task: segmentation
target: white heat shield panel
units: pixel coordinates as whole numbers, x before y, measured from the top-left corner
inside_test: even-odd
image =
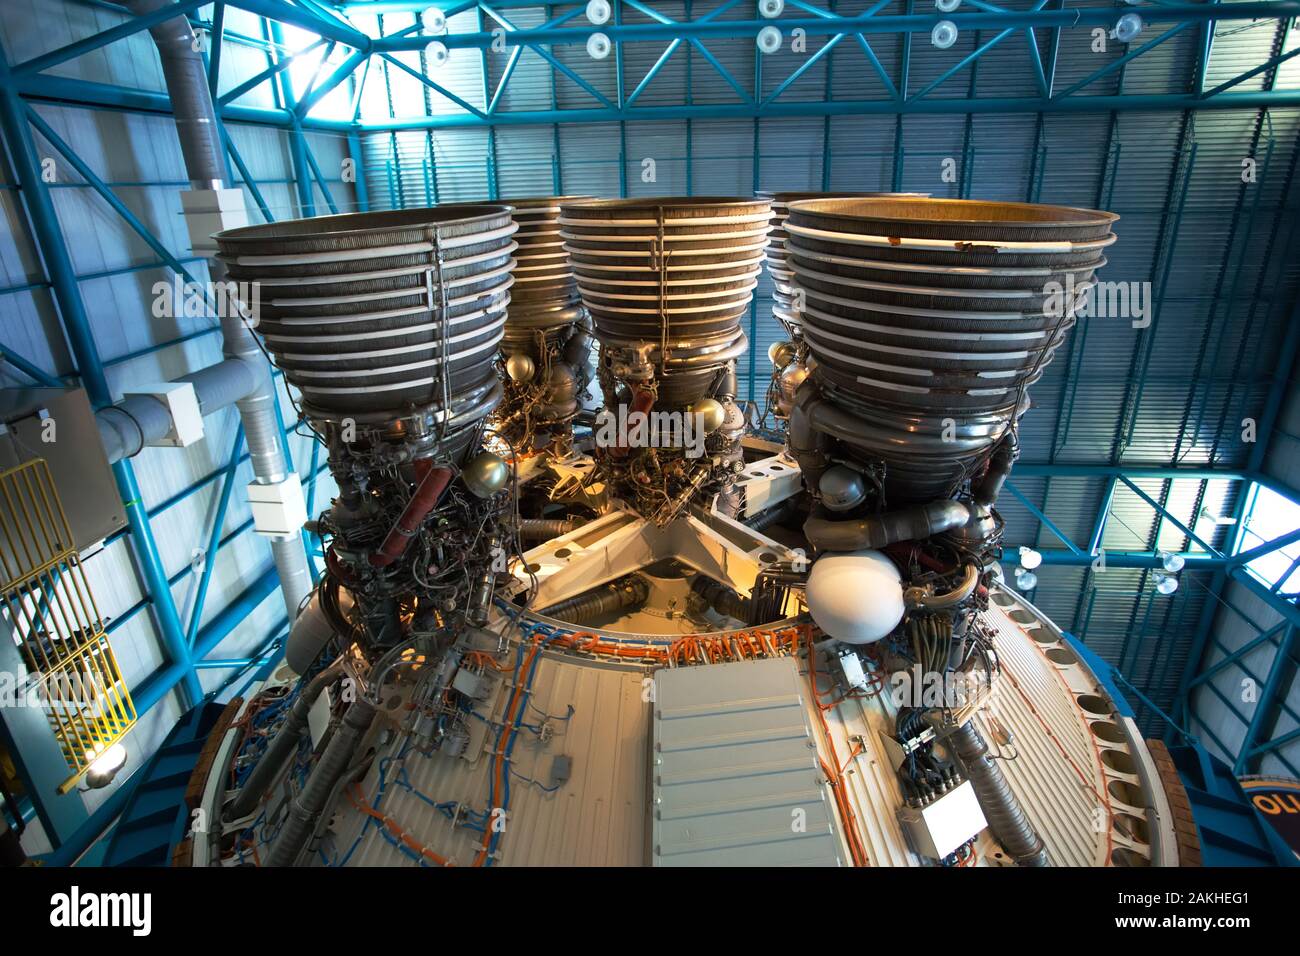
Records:
[[[652,858],[655,866],[703,866],[846,865],[831,794],[821,772],[803,691],[794,660],[784,657],[704,666],[661,669],[655,673],[652,767],[653,795]]]

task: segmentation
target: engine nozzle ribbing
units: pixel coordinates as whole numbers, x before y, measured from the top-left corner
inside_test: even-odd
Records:
[[[717,371],[744,352],[747,342],[740,325],[757,285],[771,211],[766,201],[712,197],[676,198],[599,201],[564,205],[559,223],[584,303],[593,318],[604,365],[645,366],[640,373],[658,380],[658,399],[664,407],[681,407],[706,396]]]
[[[809,200],[792,203],[786,224],[788,258],[805,302],[801,325],[815,365],[810,382],[802,384],[800,402],[830,406],[815,414],[854,455],[884,465],[884,491],[891,504],[947,497],[976,472],[1029,404],[1025,391],[1039,378],[1072,324],[1077,301],[1105,261],[1103,250],[1113,242],[1113,213],[1057,206],[941,199],[877,198]]]
[[[443,209],[420,209],[340,215],[232,229],[216,237],[231,278],[258,289],[257,328],[286,379],[303,394],[308,418],[388,411],[395,416],[426,408],[438,421],[443,434],[467,432],[490,410],[481,401],[465,406],[456,400],[495,381],[493,362],[505,328],[517,227],[505,206],[486,205]]]

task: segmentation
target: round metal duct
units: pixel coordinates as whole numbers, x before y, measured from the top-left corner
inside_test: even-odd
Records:
[[[740,324],[757,284],[771,209],[765,201],[738,198],[690,197],[601,201],[564,205],[559,222],[583,301],[594,320],[598,339],[604,347],[636,349],[647,346],[668,377],[708,379],[718,367],[745,351],[746,340]],[[699,388],[691,387],[676,398],[687,400]]]
[[[797,286],[806,296],[802,330],[816,364],[813,386],[828,403],[812,416],[814,426],[839,437],[863,455],[886,464],[886,490],[891,502],[927,499],[951,494],[1028,405],[1026,388],[1039,378],[1072,323],[1074,307],[1104,261],[1103,250],[1115,240],[1110,228],[1118,217],[1108,212],[1057,206],[941,199],[879,198],[796,201],[789,206],[787,251]],[[1074,289],[1073,301],[1064,301],[1060,292]]]
[[[493,365],[506,322],[517,228],[506,206],[485,205],[351,214],[289,221],[230,230],[215,236],[232,280],[259,283],[258,331],[289,382],[302,392],[308,414],[326,417],[382,413],[404,414],[424,410],[457,432],[474,424],[489,412],[501,396]]]
[[[773,280],[772,313],[792,334],[797,334],[800,318],[791,305],[793,274],[787,260],[785,222],[789,214],[789,204],[798,201],[833,198],[928,197],[928,193],[782,191],[778,192],[760,191],[756,197],[770,202],[772,213],[765,255],[769,275]]]

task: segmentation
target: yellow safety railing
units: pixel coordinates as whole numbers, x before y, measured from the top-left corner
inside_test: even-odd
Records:
[[[102,753],[123,737],[136,721],[136,711],[114,656],[46,461],[36,458],[0,474],[0,609],[29,670],[24,691],[37,695],[73,774],[59,786],[60,793],[69,791]]]

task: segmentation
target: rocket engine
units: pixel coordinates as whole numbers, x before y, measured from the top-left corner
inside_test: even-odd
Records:
[[[767,395],[766,407],[779,420],[788,420],[796,390],[807,376],[807,348],[803,340],[801,297],[796,302],[795,276],[788,259],[786,223],[792,203],[818,199],[840,198],[927,197],[928,193],[836,192],[815,192],[784,191],[759,193],[759,198],[770,201],[772,214],[765,256],[768,273],[772,280],[772,314],[787,332],[788,341],[774,342],[767,354],[774,367]]]
[[[911,674],[913,695],[896,719],[897,769],[909,809],[919,810],[968,779],[995,835],[1018,864],[1045,865],[1043,848],[970,718],[993,687],[999,666],[992,631],[981,623],[1003,528],[994,505],[1017,455],[1016,424],[1029,405],[1027,390],[1038,379],[1073,323],[1074,302],[1060,303],[1051,289],[1087,289],[1113,237],[1113,213],[1027,204],[906,198],[795,201],[785,225],[795,298],[805,301],[799,319],[813,371],[793,395],[788,441],[816,505],[802,530],[819,556],[809,575],[807,594],[812,617],[828,635],[879,661],[887,672]],[[942,693],[934,700],[921,695],[920,680],[934,678]]]
[[[505,393],[503,402],[494,415],[494,430],[520,455],[548,448],[560,457],[571,447],[571,423],[581,406],[581,398],[591,378],[590,356],[593,340],[590,319],[582,305],[559,230],[560,204],[584,200],[591,197],[567,196],[499,200],[509,207],[518,229],[514,237],[518,245],[510,307],[500,351]]]
[[[285,653],[289,666],[312,679],[224,815],[230,821],[249,815],[299,747],[311,706],[327,687],[349,680],[355,698],[337,713],[329,743],[299,793],[271,852],[270,865],[294,863],[379,712],[381,692],[398,669],[423,671],[422,692],[439,701],[475,626],[485,623],[502,555],[514,540],[504,521],[509,468],[503,460],[480,449],[480,429],[503,395],[494,365],[507,318],[517,226],[503,205],[332,216],[231,230],[216,237],[233,279],[259,283],[264,292],[259,330],[278,367],[303,396],[302,417],[329,449],[328,465],[340,491],[330,507],[312,526],[325,542],[326,573],[293,627]]]
[[[596,425],[596,456],[614,496],[660,526],[670,523],[694,497],[720,491],[743,466],[740,443],[747,421],[737,402],[736,361],[748,344],[740,323],[756,287],[771,212],[767,202],[732,198],[693,197],[646,200],[615,200],[563,205],[560,224],[584,304],[593,318],[600,348],[597,375],[606,406]]]

